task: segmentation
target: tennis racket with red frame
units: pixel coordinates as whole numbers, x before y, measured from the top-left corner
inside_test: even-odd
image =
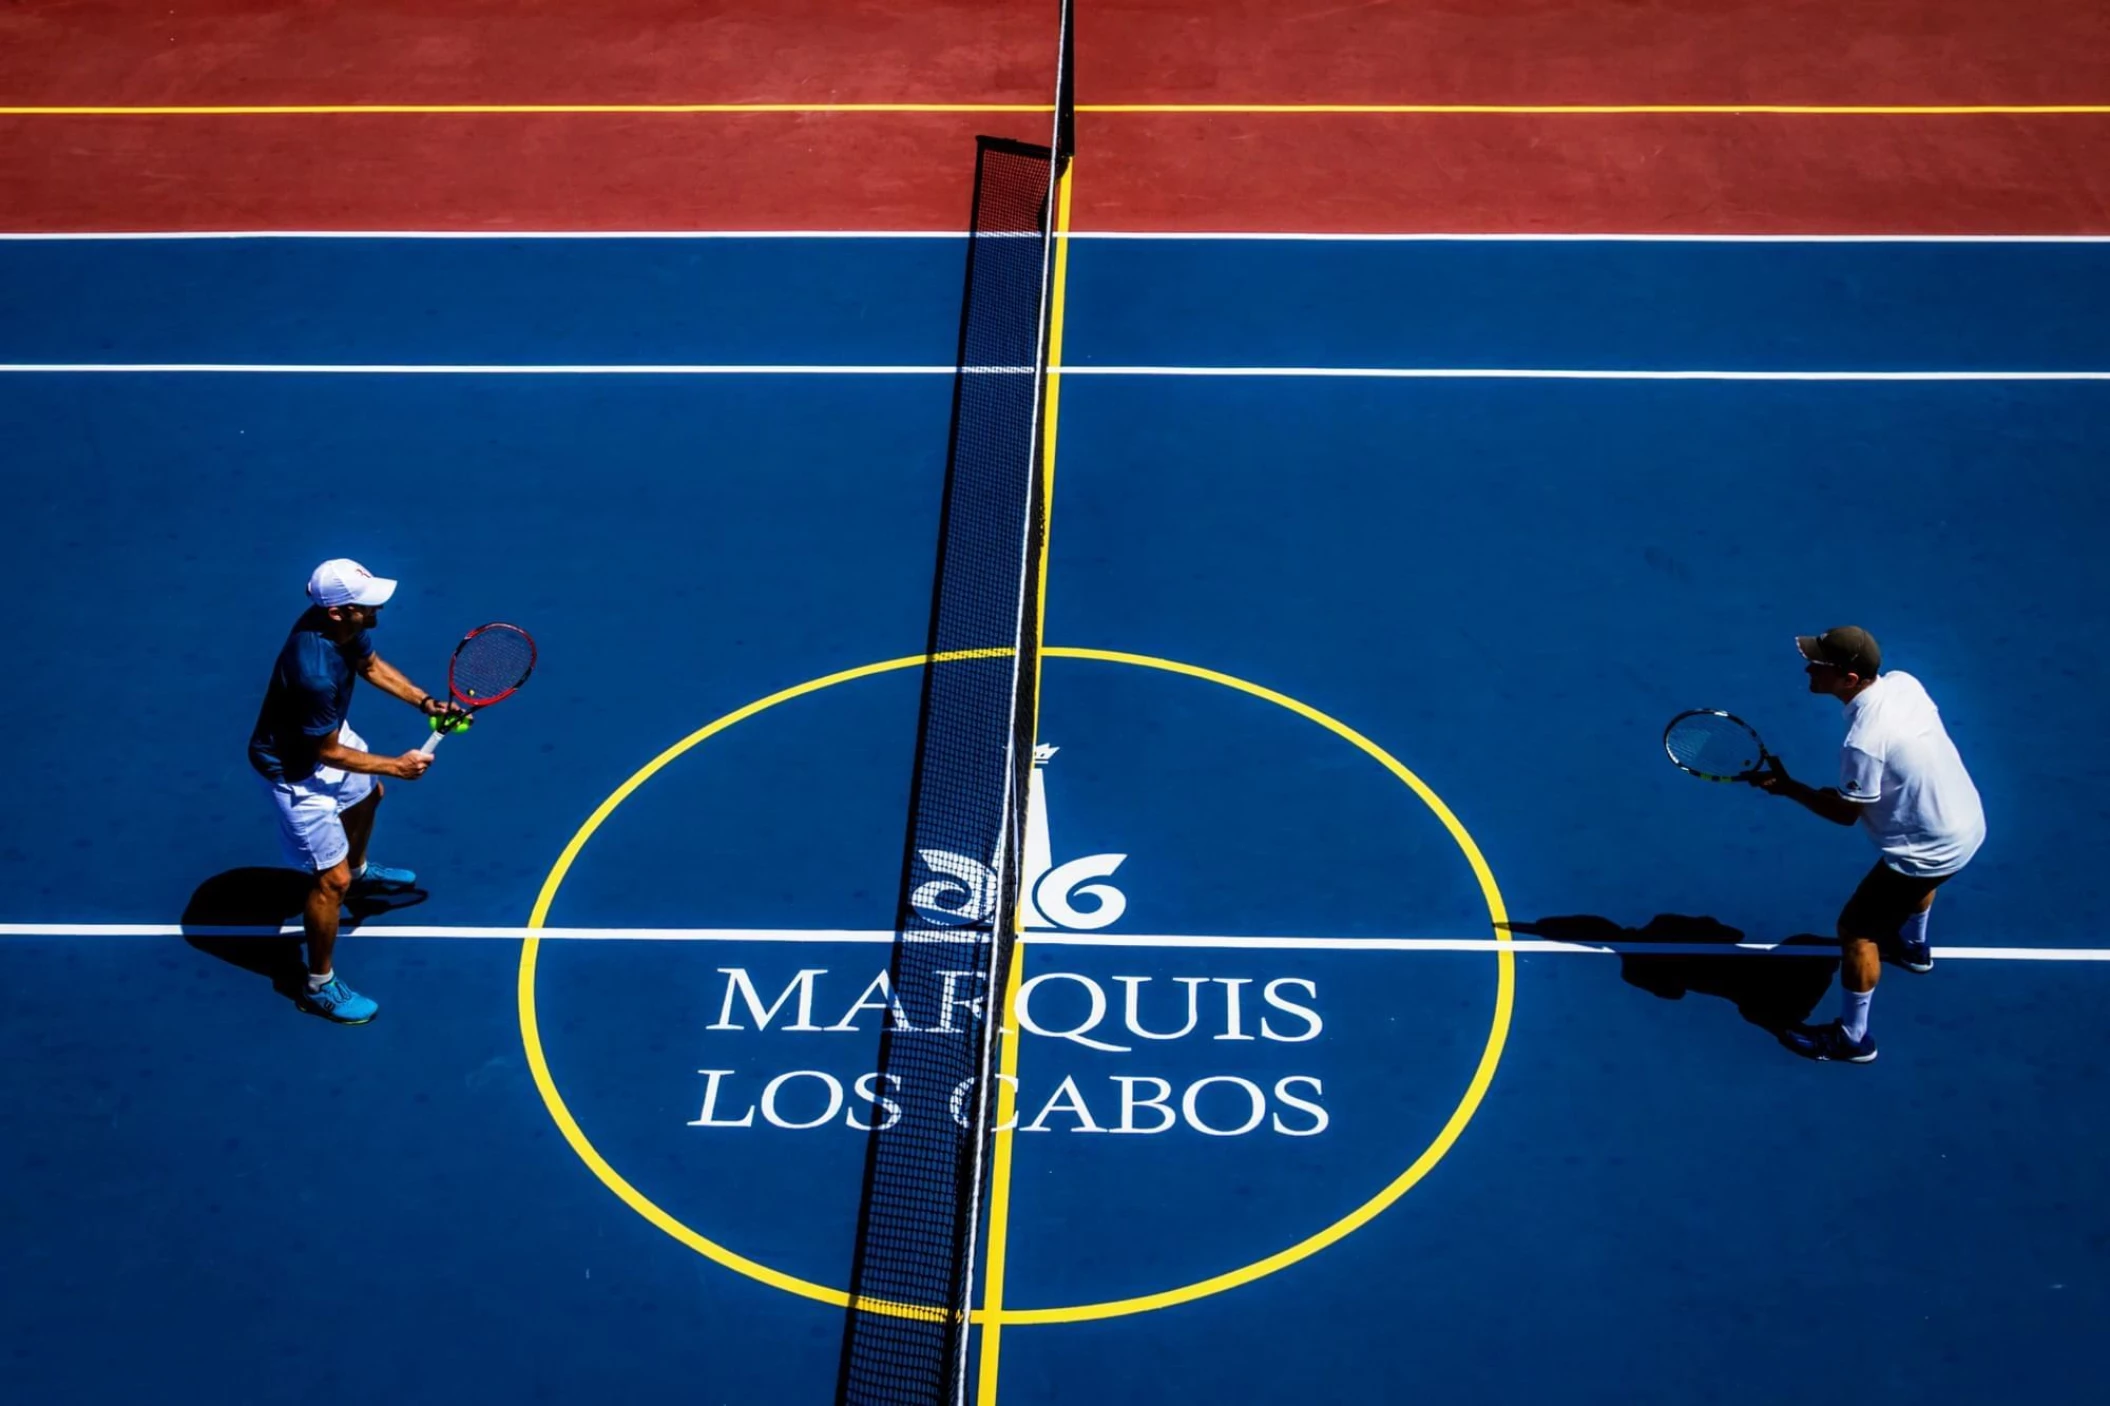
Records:
[[[512,695],[529,679],[538,658],[535,642],[523,628],[496,621],[471,630],[455,648],[448,670],[449,691],[455,701],[471,711],[466,719],[433,719],[433,733],[417,750],[430,756],[445,736],[469,726],[477,712]]]

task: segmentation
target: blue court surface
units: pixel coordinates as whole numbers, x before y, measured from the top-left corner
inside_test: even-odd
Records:
[[[2110,968],[2087,864],[2109,844],[2104,533],[2110,522],[2110,243],[2091,241],[1077,239],[1065,286],[1038,779],[1054,870],[1024,945],[1015,1106],[992,1203],[981,1399],[1011,1402],[2096,1402],[2110,1295],[2110,1138],[2100,1112]],[[881,1024],[946,444],[964,246],[955,238],[127,238],[0,241],[0,427],[16,533],[0,564],[12,784],[0,825],[1,1370],[18,1402],[825,1402],[832,1397]],[[338,964],[384,1010],[359,1030],[306,1018],[274,990],[295,943],[222,931],[292,918],[268,807],[242,756],[265,676],[314,562],[343,554],[404,581],[375,643],[429,688],[467,625],[517,619],[542,645],[534,681],[383,803],[374,856],[422,875],[414,904],[361,915]],[[1663,722],[1701,704],[1749,717],[1799,776],[1829,783],[1842,728],[1834,703],[1807,695],[1791,636],[1852,621],[1930,689],[1987,802],[1991,841],[1934,908],[1935,972],[1886,971],[1872,1014],[1883,1057],[1862,1069],[1802,1062],[1769,1032],[1833,1009],[1832,918],[1872,856],[1865,840],[1752,790],[1698,783],[1663,760]],[[379,751],[415,745],[415,714],[365,691],[351,719]],[[923,1030],[971,991],[896,992]]]

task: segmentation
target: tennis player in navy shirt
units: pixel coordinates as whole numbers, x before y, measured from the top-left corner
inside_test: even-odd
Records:
[[[398,582],[374,576],[354,560],[334,559],[317,566],[306,587],[311,604],[294,625],[274,665],[248,751],[249,760],[273,800],[286,858],[313,878],[302,913],[309,975],[300,1000],[307,1009],[340,1023],[362,1024],[378,1013],[378,1003],[354,991],[333,973],[333,958],[341,906],[354,889],[403,889],[416,882],[413,872],[371,864],[366,852],[383,787],[377,777],[418,780],[430,766],[431,756],[414,750],[392,757],[371,753],[346,721],[357,677],[437,718],[461,712],[457,704],[436,700],[375,653],[369,634]]]

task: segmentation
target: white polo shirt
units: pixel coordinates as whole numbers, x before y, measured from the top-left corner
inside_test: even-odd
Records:
[[[1891,868],[1915,877],[1941,877],[1962,869],[1984,841],[1986,825],[1979,794],[1941,720],[1938,709],[1917,678],[1902,672],[1884,672],[1844,707],[1848,729],[1842,753],[1841,794],[1861,805],[1861,822]]]

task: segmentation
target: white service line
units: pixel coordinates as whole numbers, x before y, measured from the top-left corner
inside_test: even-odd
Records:
[[[1499,953],[1664,956],[1771,956],[1828,958],[1831,943],[1765,944],[1585,943],[1538,939],[1279,936],[1031,932],[1020,939],[1025,946],[1211,950],[1445,953]],[[366,924],[346,932],[361,938],[519,941],[531,937],[554,941],[584,941],[890,945],[897,935],[891,930],[465,926]],[[161,938],[185,936],[298,937],[298,924],[280,928],[168,924],[0,923],[0,938]],[[1938,959],[2110,962],[2110,948],[1975,947],[1935,947]],[[970,941],[965,935],[955,939],[934,936],[933,941]]]
[[[1051,372],[1062,377],[1308,378],[1348,379],[1771,382],[2110,382],[2110,370],[1726,370],[1704,369],[1158,366],[1067,365]],[[952,376],[957,368],[946,365],[633,364],[364,364],[269,363],[0,363],[0,374],[442,375],[450,376]],[[968,367],[969,374],[1024,375],[1030,367]]]
[[[1372,951],[1433,953],[1490,953],[1661,956],[1773,956],[1830,959],[1836,946],[1833,942],[1709,944],[1688,944],[1649,942],[1569,942],[1532,938],[1373,938],[1286,936],[1120,935],[1052,932],[1026,934],[1022,941],[1029,946],[1115,947],[1271,951]],[[2110,961],[2110,948],[1934,947],[1936,957],[1970,960]]]
[[[183,374],[423,375],[606,376],[804,375],[897,376],[953,375],[956,367],[948,365],[716,364],[391,364],[233,363],[0,363],[0,373]],[[1031,368],[970,368],[970,370],[1017,373]]]
[[[1198,367],[1066,365],[1055,372],[1061,376],[1346,378],[1401,379],[1651,381],[1825,382],[2110,381],[2110,370],[2039,371],[2035,370],[1727,370],[1707,369],[1340,367]]]
[[[346,924],[344,932],[366,938],[518,941],[532,936],[551,940],[758,943],[891,943],[896,935],[891,930],[622,928],[543,927],[538,929],[521,926]],[[300,936],[303,928],[295,922],[278,928],[219,924],[66,924],[0,923],[0,937],[54,937],[121,938],[194,936],[260,937],[273,935]]]
[[[1736,244],[1779,245],[1816,244],[2110,244],[2110,234],[1919,234],[1897,233],[1842,234],[1664,233],[1294,232],[1209,231],[1205,232],[1111,231],[1072,231],[1068,238],[1091,241],[1328,242],[1361,243],[1605,243]]]

